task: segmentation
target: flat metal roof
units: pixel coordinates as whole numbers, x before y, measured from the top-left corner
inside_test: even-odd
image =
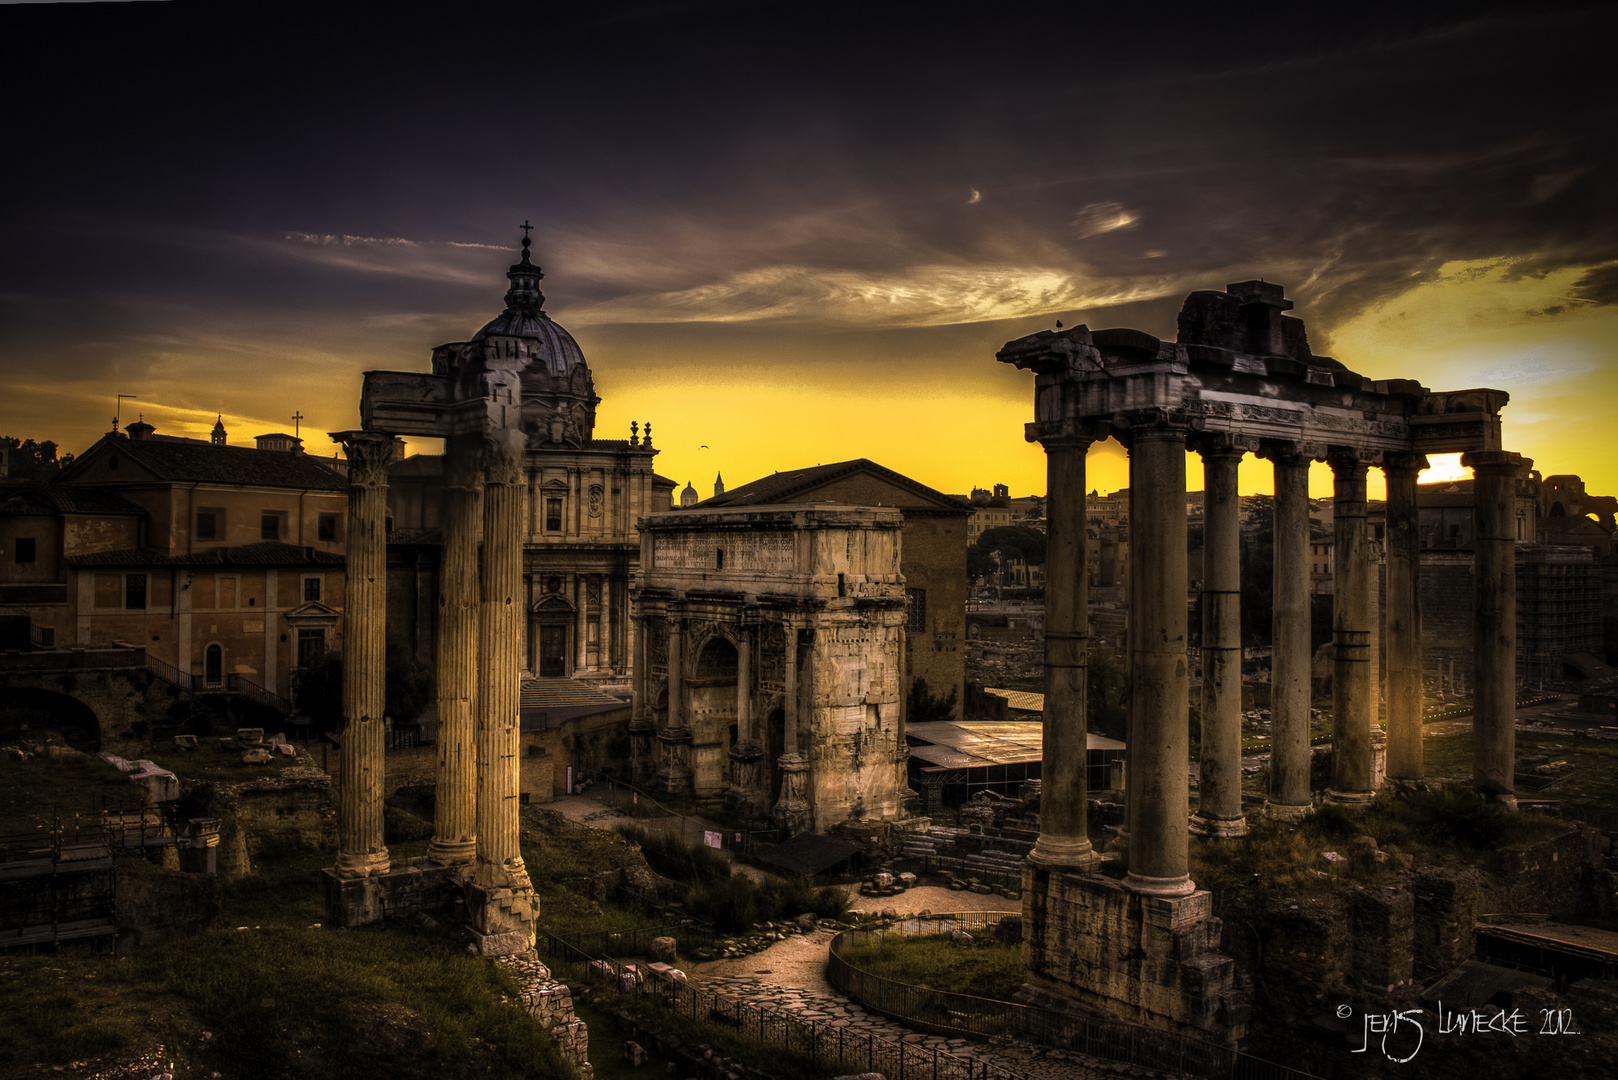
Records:
[[[907,725],[906,734],[924,744],[911,747],[911,755],[938,765],[953,768],[965,768],[1037,762],[1043,758],[1043,721],[942,721]],[[1092,751],[1106,750],[1123,751],[1124,743],[1087,732],[1087,750]]]

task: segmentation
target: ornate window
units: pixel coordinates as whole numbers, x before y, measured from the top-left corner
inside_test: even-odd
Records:
[[[914,633],[925,633],[927,628],[926,589],[916,589],[906,588],[906,595],[908,606],[907,631]]]

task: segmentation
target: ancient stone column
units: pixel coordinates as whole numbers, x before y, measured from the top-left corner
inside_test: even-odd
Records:
[[[1387,611],[1386,624],[1388,744],[1387,773],[1391,780],[1418,781],[1424,774],[1422,728],[1422,634],[1419,601],[1420,539],[1416,487],[1419,472],[1428,467],[1427,457],[1419,454],[1388,455],[1383,464],[1387,487],[1386,520]]]
[[[475,741],[478,674],[478,626],[481,606],[478,550],[483,531],[478,448],[465,446],[464,440],[452,439],[447,449],[443,515],[443,544],[439,586],[436,671],[438,763],[433,840],[427,850],[432,861],[441,864],[463,864],[472,862],[476,848],[477,760]]]
[[[1047,462],[1047,505],[1045,679],[1039,837],[1028,859],[1041,866],[1091,868],[1099,861],[1087,833],[1087,656],[1089,623],[1086,512],[1086,456],[1092,440],[1054,436],[1042,440]]]
[[[1129,428],[1131,541],[1135,593],[1130,598],[1130,649],[1129,796],[1127,806],[1129,848],[1126,888],[1153,896],[1183,896],[1195,891],[1188,872],[1188,806],[1189,716],[1188,711],[1185,429],[1158,416],[1143,417]]]
[[[344,718],[340,770],[337,875],[349,877],[385,874],[390,866],[383,825],[386,592],[386,506],[387,474],[393,451],[393,437],[375,432],[347,431],[331,436],[343,445],[348,462],[348,530],[344,609],[342,710]]]
[[[588,604],[585,578],[584,574],[576,574],[575,579],[575,660],[572,674],[577,675],[585,671],[587,664],[587,608]]]
[[[1202,670],[1199,810],[1190,823],[1192,831],[1213,837],[1237,837],[1247,832],[1241,801],[1241,715],[1240,518],[1237,473],[1245,448],[1228,437],[1209,436],[1199,440],[1198,448],[1204,461],[1204,557],[1202,603]]]
[[[798,628],[790,625],[786,627],[784,752],[777,762],[782,774],[779,797],[772,813],[779,827],[795,833],[807,827],[810,820],[810,809],[807,796],[809,762],[806,756],[800,754],[798,730],[800,719],[797,661],[798,643]]]
[[[1311,639],[1309,554],[1310,532],[1308,477],[1312,456],[1308,449],[1287,443],[1265,444],[1264,454],[1272,460],[1274,469],[1271,718],[1271,785],[1265,813],[1274,820],[1299,821],[1310,809],[1312,800],[1310,782]]]
[[[1515,452],[1478,450],[1462,456],[1462,464],[1474,470],[1475,531],[1474,566],[1476,595],[1474,633],[1474,784],[1480,793],[1515,806],[1514,790],[1516,629],[1515,528],[1514,506],[1516,481],[1533,463]]]
[[[1372,571],[1368,548],[1366,482],[1367,454],[1351,448],[1332,448],[1327,455],[1334,474],[1334,511],[1335,519],[1333,621],[1334,666],[1333,671],[1333,777],[1327,801],[1354,804],[1366,802],[1373,798],[1372,689],[1371,685],[1369,576]]]
[[[478,803],[476,817],[477,883],[488,888],[529,888],[518,841],[520,666],[520,595],[522,547],[519,528],[524,493],[521,474],[522,433],[498,430],[484,436],[483,551],[479,629],[480,655],[477,700]]]
[[[652,716],[653,710],[647,700],[647,672],[650,661],[648,646],[649,635],[644,624],[652,617],[637,609],[630,624],[635,627],[631,644],[633,659],[631,671],[632,687],[632,718],[630,724],[631,760],[631,783],[642,786],[650,781],[656,768],[655,753],[656,724]]]
[[[667,727],[673,731],[685,728],[683,678],[683,618],[672,612],[668,618],[668,682]]]
[[[753,726],[750,685],[751,681],[751,630],[744,624],[739,631],[736,643],[738,656],[736,720],[739,740],[755,743],[756,735]]]

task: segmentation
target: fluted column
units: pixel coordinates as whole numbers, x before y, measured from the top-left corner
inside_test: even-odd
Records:
[[[484,435],[483,550],[479,628],[480,656],[477,698],[478,805],[476,815],[477,882],[485,887],[528,887],[518,839],[520,667],[520,589],[522,549],[519,528],[523,497],[520,465],[521,433],[497,431]]]
[[[1297,821],[1309,811],[1312,801],[1310,781],[1310,721],[1312,668],[1309,553],[1310,533],[1308,474],[1313,456],[1309,448],[1290,443],[1266,443],[1263,453],[1272,460],[1274,474],[1271,705],[1271,783],[1265,814],[1274,820]]]
[[[772,813],[778,825],[794,833],[808,827],[810,814],[806,788],[809,763],[799,752],[799,737],[800,713],[797,663],[798,641],[798,628],[789,624],[785,629],[785,714],[783,755],[776,762],[782,773],[779,797]]]
[[[1464,455],[1461,463],[1474,471],[1475,532],[1474,565],[1476,596],[1474,634],[1474,784],[1480,793],[1514,806],[1515,696],[1516,632],[1515,527],[1514,504],[1516,479],[1533,464],[1519,454],[1503,451],[1477,451]]]
[[[574,651],[575,657],[572,674],[576,676],[584,672],[587,661],[587,592],[585,576],[581,573],[575,575],[575,634]]]
[[[1188,800],[1189,716],[1188,712],[1185,428],[1157,416],[1145,418],[1130,428],[1131,540],[1135,593],[1130,599],[1130,793],[1128,798],[1129,868],[1124,884],[1134,892],[1177,897],[1195,891],[1188,870]]]
[[[671,730],[683,729],[686,725],[685,716],[683,684],[683,618],[671,612],[668,618],[668,683],[667,728]]]
[[[1042,866],[1092,868],[1098,861],[1087,832],[1087,657],[1089,624],[1086,513],[1086,458],[1091,439],[1052,437],[1042,440],[1047,462],[1047,501],[1045,687],[1043,722],[1043,761],[1040,790],[1040,834],[1028,859]]]
[[[1387,773],[1390,779],[1415,782],[1424,775],[1422,727],[1422,633],[1419,600],[1420,551],[1419,516],[1416,495],[1418,474],[1429,465],[1426,457],[1418,454],[1388,455],[1383,465],[1387,489],[1386,524],[1387,607],[1386,626],[1388,746]]]
[[[348,525],[344,607],[342,710],[344,715],[340,777],[337,874],[352,877],[383,874],[390,868],[383,823],[385,690],[384,673],[386,607],[386,512],[387,472],[393,453],[393,437],[375,432],[349,431],[331,435],[344,446],[348,464]]]
[[[439,864],[471,863],[476,851],[477,755],[475,742],[478,675],[480,596],[478,547],[483,533],[481,495],[476,446],[468,447],[452,439],[446,453],[447,474],[444,492],[442,561],[440,570],[436,673],[438,762],[433,838],[428,849],[430,859]]]
[[[744,624],[740,629],[737,640],[738,666],[736,691],[737,695],[736,716],[739,739],[756,743],[756,733],[753,728],[751,693],[751,630]]]
[[[1241,708],[1240,523],[1237,472],[1246,448],[1229,438],[1208,436],[1199,441],[1204,465],[1204,559],[1202,601],[1202,646],[1201,747],[1198,812],[1191,821],[1191,830],[1207,836],[1232,837],[1244,835],[1247,830],[1241,802]]]
[[[1333,777],[1327,801],[1342,803],[1362,803],[1373,797],[1372,690],[1371,686],[1369,577],[1372,569],[1369,557],[1366,489],[1367,455],[1351,448],[1333,448],[1327,455],[1334,474],[1334,582],[1333,605]]]

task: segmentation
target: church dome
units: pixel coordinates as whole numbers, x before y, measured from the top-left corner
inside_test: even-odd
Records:
[[[543,310],[544,296],[539,285],[544,276],[540,267],[530,261],[530,238],[524,233],[520,261],[509,268],[507,276],[511,284],[505,297],[505,310],[482,328],[464,348],[464,361],[496,356],[519,358],[525,431],[532,449],[553,445],[581,446],[592,438],[598,399],[594,392],[593,375],[577,341]]]

